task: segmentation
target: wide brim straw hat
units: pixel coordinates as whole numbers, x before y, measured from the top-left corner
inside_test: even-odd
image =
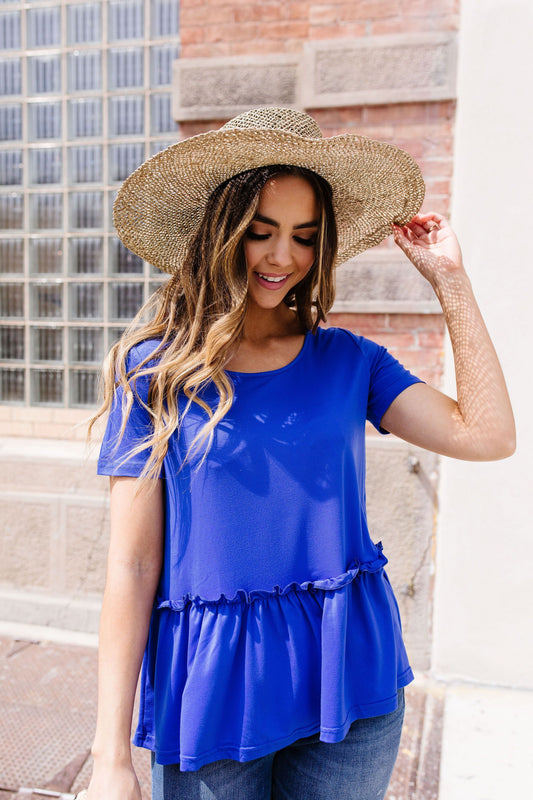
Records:
[[[219,129],[194,136],[169,146],[146,161],[128,177],[118,192],[113,211],[114,224],[120,238],[126,247],[151,264],[169,273],[179,272],[189,246],[201,223],[208,199],[217,186],[241,172],[269,165],[284,164],[307,168],[321,175],[331,185],[338,232],[338,265],[385,239],[391,232],[391,223],[404,226],[419,210],[424,197],[424,184],[419,167],[410,155],[393,145],[356,134],[347,134],[324,138],[316,121],[305,113],[289,109],[268,107],[253,109],[231,120]]]

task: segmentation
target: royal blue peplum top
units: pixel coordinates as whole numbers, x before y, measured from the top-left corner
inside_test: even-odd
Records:
[[[184,460],[191,442],[208,417],[195,403],[170,441],[162,470],[165,508],[164,560],[142,668],[140,710],[134,743],[153,750],[159,764],[179,763],[181,771],[194,771],[207,763],[225,758],[248,762],[319,731],[322,742],[342,741],[354,719],[385,714],[397,708],[397,690],[413,679],[402,639],[398,607],[384,569],[387,559],[369,536],[365,506],[365,420],[380,430],[381,417],[398,394],[418,381],[382,347],[340,328],[321,329],[307,333],[300,354],[284,368],[258,373],[228,372],[236,391],[231,409],[215,429],[212,445],[205,459]],[[149,451],[125,460],[130,450],[150,433],[150,418],[141,401],[147,402],[150,377],[134,380],[136,398],[121,441],[117,441],[122,419],[122,390],[116,392],[98,462],[98,474],[136,477],[142,472]],[[131,369],[153,353],[159,342],[150,339],[132,348],[127,367]],[[217,398],[213,387],[206,387],[202,398],[214,406]]]

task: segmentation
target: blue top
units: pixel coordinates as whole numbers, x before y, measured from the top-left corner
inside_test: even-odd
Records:
[[[236,390],[232,407],[215,430],[214,441],[205,461],[184,462],[184,455],[207,416],[195,403],[186,415],[179,434],[171,437],[163,467],[165,506],[164,562],[142,669],[140,715],[134,743],[154,750],[159,764],[180,763],[181,770],[192,771],[218,759],[252,760],[319,731],[323,742],[341,741],[354,719],[384,714],[396,708],[397,689],[413,680],[402,639],[397,603],[383,568],[387,560],[368,534],[365,506],[365,419],[379,428],[381,418],[396,396],[417,380],[382,347],[345,330],[332,328],[307,333],[299,355],[282,369],[256,373],[229,372]],[[148,452],[123,461],[130,448],[150,432],[149,416],[139,401],[134,403],[122,441],[115,447],[122,417],[120,388],[112,407],[98,465],[98,474],[139,476]],[[149,356],[158,344],[153,340],[141,343],[130,352],[128,369]],[[150,377],[136,380],[135,391],[146,402]],[[214,406],[216,393],[211,386],[201,396]]]

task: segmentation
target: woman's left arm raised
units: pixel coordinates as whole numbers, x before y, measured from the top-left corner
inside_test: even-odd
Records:
[[[456,236],[445,218],[435,213],[417,215],[407,226],[394,228],[394,240],[419,271],[431,284],[441,304],[450,336],[454,357],[457,388],[457,401],[422,382],[409,387],[396,398],[384,415],[381,424],[384,429],[416,445],[443,455],[466,460],[483,461],[501,459],[511,455],[515,448],[515,428],[513,414],[501,366],[473,294],[470,282],[464,269],[461,252]]]

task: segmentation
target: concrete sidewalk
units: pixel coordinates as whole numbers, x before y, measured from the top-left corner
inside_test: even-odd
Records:
[[[0,800],[28,800],[40,797],[70,798],[87,785],[91,768],[90,748],[94,730],[96,710],[96,641],[93,637],[40,628],[0,624]],[[399,757],[386,800],[508,800],[512,798],[533,797],[533,762],[530,727],[533,709],[533,693],[460,685],[446,686],[421,679],[407,689],[407,711]],[[150,798],[149,752],[134,748],[135,765],[145,800]]]

